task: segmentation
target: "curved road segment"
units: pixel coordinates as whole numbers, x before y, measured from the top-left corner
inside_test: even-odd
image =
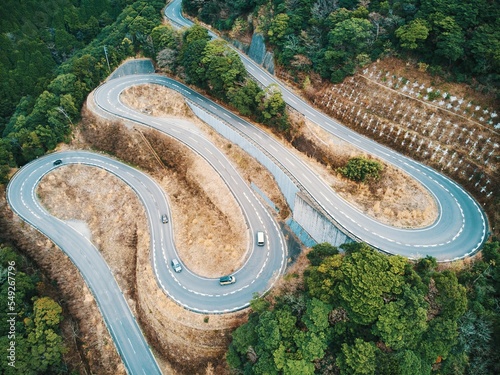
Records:
[[[234,311],[247,307],[254,293],[263,293],[270,289],[285,268],[286,246],[281,233],[275,221],[230,163],[217,148],[198,134],[198,130],[186,122],[159,121],[152,121],[151,125],[167,133],[172,132],[180,140],[184,140],[188,146],[202,148],[201,153],[217,170],[235,196],[245,217],[250,238],[246,261],[242,267],[234,273],[237,283],[227,286],[219,285],[218,279],[201,277],[191,272],[184,265],[181,273],[174,272],[171,265],[172,258],[180,259],[173,243],[173,223],[163,224],[161,218],[164,214],[171,217],[167,199],[162,189],[149,177],[136,169],[103,155],[82,151],[69,151],[56,153],[37,159],[20,169],[10,181],[7,190],[8,201],[14,211],[27,222],[50,238],[69,256],[80,271],[93,293],[107,325],[128,370],[133,374],[156,374],[160,372],[144,338],[111,272],[99,252],[89,240],[66,223],[52,216],[40,205],[36,193],[36,187],[44,175],[56,168],[71,164],[82,164],[101,168],[115,175],[131,187],[144,205],[151,237],[151,257],[157,280],[164,292],[185,308],[202,313],[222,313]],[[265,235],[265,246],[258,246],[256,242],[256,231],[263,231]],[[54,165],[54,160],[61,160],[62,164]]]
[[[52,154],[35,160],[19,170],[10,181],[7,190],[8,203],[19,216],[53,240],[72,260],[79,269],[93,293],[127,369],[132,374],[161,374],[158,366],[112,274],[96,248],[81,234],[64,222],[52,216],[40,205],[36,195],[36,187],[43,176],[55,168],[74,163],[84,164],[104,169],[118,176],[134,190],[144,205],[151,234],[151,255],[158,283],[168,295],[185,308],[204,313],[220,313],[233,311],[246,307],[255,292],[262,293],[270,289],[285,267],[286,247],[281,233],[276,223],[222,153],[202,136],[198,130],[185,122],[154,118],[128,108],[119,101],[120,93],[127,87],[147,83],[164,85],[179,92],[187,99],[228,123],[271,154],[328,213],[335,220],[354,237],[362,240],[384,251],[413,258],[430,255],[441,261],[458,259],[471,254],[478,250],[487,237],[487,220],[479,205],[457,184],[432,169],[414,161],[353,132],[316,110],[245,55],[239,53],[250,74],[264,85],[278,84],[287,103],[329,132],[403,170],[419,181],[431,192],[439,205],[439,217],[431,226],[415,230],[396,228],[379,223],[363,214],[341,198],[298,158],[266,133],[180,83],[168,78],[152,74],[127,76],[109,81],[95,91],[95,102],[99,108],[110,116],[128,119],[157,129],[181,141],[204,157],[222,177],[239,203],[246,220],[250,241],[244,265],[234,273],[237,280],[236,284],[221,287],[216,279],[199,277],[184,266],[183,272],[175,273],[170,264],[171,258],[179,259],[173,241],[173,223],[165,224],[161,223],[161,214],[171,216],[165,194],[152,179],[133,168],[103,155],[87,152],[70,151]],[[179,27],[188,26],[192,23],[183,18],[180,11],[180,0],[174,0],[165,10],[166,16]],[[265,232],[266,242],[264,247],[257,247],[255,235],[260,229]],[[57,158],[63,161],[58,167],[52,164]]]
[[[315,176],[303,165],[281,147],[273,146],[280,151],[275,155],[286,167],[333,219],[355,238],[362,240],[385,252],[402,255],[411,258],[418,258],[430,255],[441,261],[456,260],[472,254],[478,250],[486,240],[488,235],[488,227],[486,215],[478,204],[466,191],[453,181],[429,167],[419,163],[350,130],[311,106],[281,82],[241,52],[237,50],[249,74],[265,86],[274,83],[279,86],[286,102],[310,120],[332,134],[406,172],[429,190],[438,204],[439,216],[431,226],[414,230],[397,228],[382,224],[368,217],[333,192],[322,180]],[[165,10],[165,14],[175,26],[188,27],[194,24],[181,15],[181,0],[173,0]],[[251,125],[245,124],[242,129],[248,129]],[[267,151],[272,151],[274,147],[267,147]],[[214,33],[209,32],[213,38],[217,37]],[[272,140],[265,140],[271,144]]]
[[[96,154],[84,152],[64,152],[49,155],[38,159],[28,164],[18,171],[10,181],[7,190],[7,198],[14,212],[35,228],[47,236],[64,251],[78,268],[94,296],[110,333],[129,373],[146,375],[161,374],[158,365],[147,344],[140,329],[121,292],[110,270],[99,252],[90,241],[69,225],[49,214],[45,209],[40,206],[36,193],[36,187],[43,176],[56,168],[52,163],[60,158],[63,162],[60,166],[72,163],[76,163],[99,167],[118,175],[118,171],[126,175],[130,173],[129,179],[135,178],[138,182],[144,179],[141,174],[132,168],[117,162],[107,157]]]

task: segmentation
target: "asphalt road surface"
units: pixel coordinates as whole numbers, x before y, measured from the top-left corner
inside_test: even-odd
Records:
[[[66,223],[50,215],[40,204],[36,195],[36,187],[43,176],[59,166],[54,166],[53,162],[58,159],[62,161],[61,166],[73,163],[85,164],[105,169],[117,175],[124,174],[130,179],[135,179],[139,182],[150,183],[144,175],[132,168],[101,155],[85,152],[76,152],[72,151],[52,154],[35,160],[21,168],[10,181],[7,190],[7,199],[12,208],[21,218],[47,236],[67,254],[79,270],[93,294],[110,333],[129,373],[146,375],[161,374],[159,367],[134,317],[127,304],[123,295],[110,270],[99,252],[91,242],[83,235]]]
[[[237,50],[249,74],[265,86],[274,83],[279,86],[286,102],[310,120],[330,133],[383,160],[403,170],[428,189],[438,204],[439,212],[437,220],[430,226],[414,230],[397,228],[382,224],[365,215],[336,194],[318,177],[313,175],[306,166],[270,140],[266,139],[269,151],[277,149],[276,158],[295,176],[302,186],[328,213],[336,222],[355,238],[364,241],[381,250],[393,254],[398,254],[411,258],[418,258],[430,255],[441,261],[456,260],[472,254],[478,250],[488,237],[488,227],[486,215],[476,201],[460,186],[445,176],[432,169],[352,131],[311,106],[289,88],[241,52]],[[173,0],[165,10],[165,15],[177,26],[191,26],[192,22],[183,18],[180,9],[181,0]],[[249,129],[251,125],[245,124],[244,129]],[[211,31],[212,38],[217,36]]]
[[[246,221],[249,240],[247,256],[243,266],[234,273],[237,283],[227,286],[220,286],[217,279],[199,277],[184,266],[181,273],[173,272],[170,261],[174,258],[179,259],[173,241],[172,222],[165,224],[160,220],[163,213],[171,217],[167,198],[155,182],[141,172],[105,156],[87,152],[70,151],[52,154],[35,160],[24,167],[11,179],[7,191],[7,198],[14,211],[27,222],[49,237],[65,251],[79,269],[94,295],[121,356],[129,372],[133,374],[159,374],[159,368],[112,274],[96,248],[81,234],[64,222],[52,216],[39,204],[35,191],[40,179],[54,168],[53,162],[59,158],[63,164],[80,163],[105,169],[117,176],[132,187],[145,206],[151,237],[152,260],[158,283],[165,293],[185,308],[204,313],[220,313],[233,311],[246,307],[255,292],[262,293],[270,289],[285,267],[286,247],[281,233],[275,221],[225,157],[193,127],[185,122],[155,118],[125,107],[119,100],[120,93],[127,87],[147,83],[164,85],[179,92],[191,101],[227,122],[272,154],[279,164],[297,179],[301,188],[308,193],[350,234],[384,251],[413,258],[431,255],[442,261],[458,259],[476,252],[487,238],[487,221],[484,213],[474,199],[457,184],[439,173],[353,132],[315,109],[245,55],[240,55],[250,74],[264,85],[275,83],[279,85],[288,104],[331,133],[407,172],[431,192],[439,205],[439,216],[435,223],[425,228],[415,230],[396,228],[382,224],[365,215],[340,197],[301,160],[296,157],[272,137],[180,83],[168,78],[152,74],[126,76],[108,81],[95,92],[95,100],[98,107],[109,115],[128,119],[157,129],[183,142],[204,157],[227,184],[240,206]],[[174,0],[164,12],[178,26],[189,25],[180,13],[180,0]],[[264,248],[256,245],[256,231],[265,231],[266,242]]]

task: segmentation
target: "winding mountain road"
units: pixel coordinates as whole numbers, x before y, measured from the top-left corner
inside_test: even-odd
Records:
[[[67,254],[80,272],[93,294],[118,351],[129,373],[149,375],[162,374],[124,297],[109,268],[96,247],[82,234],[65,222],[51,215],[40,205],[36,192],[36,188],[41,179],[55,168],[69,164],[83,164],[104,169],[120,177],[124,176],[142,190],[155,189],[155,184],[143,174],[132,168],[107,157],[93,153],[72,151],[51,154],[37,159],[26,165],[17,172],[10,181],[7,188],[7,199],[14,212],[25,221],[47,236]],[[62,160],[62,164],[54,166],[53,162],[58,159]]]
[[[418,258],[430,255],[441,261],[457,260],[475,253],[488,238],[488,225],[486,215],[479,205],[461,186],[435,170],[404,156],[349,129],[314,108],[284,84],[236,48],[249,74],[265,86],[275,83],[280,87],[285,102],[328,132],[359,148],[404,171],[427,188],[438,204],[439,212],[437,220],[430,226],[418,229],[403,229],[382,224],[360,212],[334,192],[317,176],[310,172],[306,165],[295,158],[282,147],[267,139],[269,151],[278,150],[274,156],[292,173],[302,186],[330,216],[354,238],[364,241],[387,253],[398,254],[411,258]],[[176,27],[188,27],[194,24],[181,15],[181,0],[174,0],[165,8],[165,15]],[[239,120],[233,125],[244,131],[254,132],[254,127],[248,124],[240,125],[243,121]],[[209,32],[213,38],[217,37],[214,33]]]
[[[239,53],[250,74],[263,85],[278,84],[287,103],[330,133],[405,171],[429,190],[439,205],[439,218],[429,227],[414,230],[397,228],[381,224],[356,209],[337,194],[299,158],[271,136],[179,82],[156,74],[125,76],[108,81],[95,91],[95,105],[108,116],[127,119],[159,130],[179,140],[205,158],[226,183],[238,202],[246,221],[249,241],[247,255],[242,267],[234,273],[237,280],[236,284],[221,287],[216,279],[200,277],[185,267],[181,273],[175,273],[170,264],[171,259],[179,257],[174,245],[172,227],[176,223],[162,224],[160,217],[165,213],[171,216],[166,195],[151,178],[131,167],[103,155],[80,151],[68,151],[49,155],[35,160],[23,167],[13,176],[7,188],[7,200],[16,214],[53,240],[75,263],[92,291],[126,367],[130,374],[160,374],[160,370],[112,274],[99,252],[90,241],[66,223],[50,215],[40,204],[36,195],[36,187],[44,175],[56,168],[76,163],[104,169],[120,178],[134,190],[144,205],[150,231],[152,261],[158,283],[165,293],[185,308],[202,313],[221,313],[239,310],[247,306],[254,293],[262,293],[270,289],[285,268],[286,248],[281,232],[272,216],[221,152],[202,135],[199,130],[185,122],[155,118],[128,108],[120,100],[120,93],[128,87],[147,83],[163,85],[179,92],[188,100],[227,122],[273,156],[287,172],[295,177],[299,184],[320,206],[354,238],[360,239],[383,251],[413,258],[430,255],[441,261],[460,259],[477,251],[487,238],[488,226],[484,212],[472,197],[456,183],[434,170],[359,135],[312,107],[290,89],[244,55]],[[179,26],[189,26],[190,22],[183,18],[180,9],[181,0],[174,0],[165,10],[166,16]],[[260,229],[265,232],[266,242],[264,247],[258,247],[254,236]],[[53,163],[57,158],[63,162],[56,167]]]

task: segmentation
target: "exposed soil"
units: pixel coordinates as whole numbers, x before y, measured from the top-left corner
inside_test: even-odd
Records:
[[[328,134],[309,121],[305,122],[301,116],[292,114],[291,117],[294,123],[292,146],[313,159],[309,161],[319,175],[335,190],[360,210],[387,224],[402,227],[422,227],[430,224],[437,218],[437,206],[429,193],[423,187],[400,170],[387,165],[380,180],[369,184],[358,184],[343,178],[335,172],[336,168],[344,165],[350,157],[361,155],[360,151],[350,144]],[[182,96],[167,88],[157,85],[143,85],[128,89],[121,96],[122,101],[131,107],[153,115],[163,117],[176,113],[185,114],[185,110],[176,103],[183,103]],[[172,105],[166,105],[165,97],[174,99]],[[303,154],[296,154],[303,158]]]
[[[134,193],[119,180],[107,173],[91,167],[73,165],[60,167],[43,179],[38,192],[44,203],[53,214],[69,221],[96,243],[116,277],[132,310],[136,314],[143,330],[156,351],[161,366],[165,373],[182,374],[224,374],[228,372],[223,358],[229,342],[231,330],[246,320],[247,312],[221,315],[202,315],[187,311],[165,296],[158,287],[151,268],[149,253],[149,236],[142,207]],[[91,147],[115,154],[119,158],[142,168],[159,181],[168,193],[173,213],[172,224],[183,248],[181,258],[189,267],[198,272],[217,276],[238,267],[243,252],[234,251],[235,246],[230,249],[237,257],[220,256],[220,248],[204,241],[200,245],[199,238],[211,239],[216,243],[223,241],[246,246],[246,229],[239,208],[227,199],[229,193],[224,184],[213,177],[218,175],[197,155],[177,142],[155,131],[141,129],[95,118],[84,110],[84,120],[74,133],[74,138],[69,146],[62,144],[62,148],[87,149]],[[248,180],[253,182],[271,198],[285,215],[288,211],[284,200],[269,173],[261,166],[237,147],[215,135],[210,135]],[[180,114],[191,121],[189,109],[181,105],[171,114]],[[202,245],[204,253],[201,258],[199,249]],[[197,225],[196,220],[203,221],[204,225]]]
[[[311,85],[304,88],[299,86],[306,76],[293,77],[278,69],[278,75],[296,87],[296,90],[322,110],[358,132],[442,172],[458,182],[474,195],[487,213],[493,234],[499,236],[500,204],[500,160],[498,156],[500,145],[499,120],[500,104],[492,95],[482,94],[480,84],[474,89],[469,85],[447,82],[425,72],[425,67],[392,58],[388,58],[373,63],[340,84],[335,85],[324,82],[315,75],[310,75]]]
[[[56,286],[59,297],[54,297],[63,308],[64,319],[61,325],[62,333],[69,348],[69,352],[64,357],[64,361],[70,365],[69,367],[83,374],[88,373],[110,375],[125,375],[126,371],[118,354],[93,297],[78,270],[63,252],[42,234],[13,214],[5,199],[5,190],[2,189],[0,195],[0,228],[2,232],[2,237],[10,239],[18,249],[35,262],[43,272]]]

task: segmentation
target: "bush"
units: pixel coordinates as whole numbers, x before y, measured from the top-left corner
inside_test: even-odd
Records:
[[[376,180],[380,178],[380,173],[383,169],[382,164],[374,160],[367,159],[363,157],[356,157],[349,160],[345,167],[337,169],[345,177],[354,181],[359,182],[364,182],[368,179],[372,178]]]

